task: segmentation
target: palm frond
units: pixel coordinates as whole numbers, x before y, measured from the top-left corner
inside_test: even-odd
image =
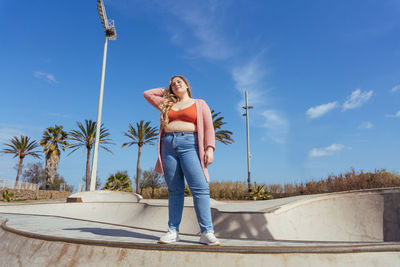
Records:
[[[60,151],[59,146],[63,145],[62,146],[61,148],[63,151],[67,145],[68,147],[68,143],[67,140],[68,134],[63,130],[63,126],[57,125],[53,126],[55,127],[49,127],[43,132],[43,136],[40,142],[40,144],[42,147],[45,154],[48,155],[53,154],[60,155]]]
[[[212,118],[213,120],[213,124],[215,132],[215,136],[216,140],[221,142],[226,145],[228,144],[232,144],[234,141],[232,137],[231,136],[233,133],[230,131],[221,129],[223,125],[228,124],[224,121],[224,117],[219,115],[222,113],[220,112],[216,112],[213,110],[211,110]]]
[[[231,144],[235,141],[231,138],[232,133],[231,131],[225,130],[220,130],[215,133],[215,136],[216,140],[222,142],[224,144]]]
[[[68,155],[69,155],[77,150],[82,147],[85,147],[90,150],[94,146],[96,131],[96,122],[91,120],[85,120],[85,123],[77,122],[78,130],[71,130],[68,134],[68,139],[72,143],[64,145],[64,148],[73,149]],[[100,131],[100,136],[99,141],[100,147],[107,151],[113,153],[103,145],[108,145],[113,144],[110,138],[106,138],[111,135],[105,127],[104,129],[104,124],[101,124]]]
[[[15,136],[14,137],[10,139],[10,143],[5,143],[4,145],[8,147],[10,147],[2,150],[0,152],[6,154],[13,154],[15,158],[16,157],[22,158],[22,159],[26,156],[32,156],[36,158],[41,158],[40,151],[35,151],[33,150],[40,146],[39,145],[36,140],[30,141],[30,137],[24,136],[20,136],[20,138],[19,138]]]
[[[128,131],[123,133],[125,136],[132,140],[133,141],[127,142],[122,144],[122,148],[129,146],[135,145],[137,144],[140,148],[141,147],[146,144],[152,145],[156,144],[153,142],[158,139],[158,131],[157,127],[151,127],[150,124],[152,122],[148,121],[144,122],[142,119],[140,122],[136,123],[136,128],[135,128],[129,123],[128,127]]]

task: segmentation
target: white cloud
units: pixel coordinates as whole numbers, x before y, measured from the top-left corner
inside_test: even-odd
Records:
[[[289,132],[289,128],[290,128],[288,121],[281,115],[280,115],[278,111],[274,110],[266,110],[261,113],[264,120],[261,126],[267,129],[267,136],[276,142],[281,144],[286,143],[287,136]]]
[[[371,122],[367,121],[363,122],[357,127],[360,129],[370,129],[374,127],[374,126]]]
[[[393,118],[400,117],[400,111],[397,112],[397,113],[393,115],[394,114],[385,115],[386,117]]]
[[[324,104],[314,107],[309,108],[306,113],[311,119],[314,119],[322,116],[338,106],[338,103],[336,102],[329,102],[331,103]]]
[[[8,143],[9,139],[13,137],[14,136],[20,136],[25,134],[20,130],[19,129],[7,128],[0,128],[0,142],[3,143]]]
[[[171,42],[184,47],[186,53],[191,57],[197,58],[198,57],[221,60],[230,58],[234,54],[232,47],[228,42],[224,34],[220,29],[221,19],[218,11],[223,10],[222,3],[215,1],[201,1],[197,2],[185,1],[155,1],[155,5],[158,10],[166,11],[174,17],[178,22],[169,19],[165,26],[171,34]]]
[[[226,59],[231,57],[233,53],[231,47],[227,45],[224,39],[221,34],[219,34],[217,29],[213,26],[213,22],[202,17],[202,14],[187,14],[184,18],[190,27],[192,27],[194,36],[197,38],[198,42],[196,45],[192,46],[189,50],[190,55],[195,56],[201,56],[205,58],[216,59]]]
[[[347,99],[343,105],[343,111],[360,107],[370,99],[373,93],[373,91],[364,92],[359,89],[354,90],[351,95],[347,97]],[[338,102],[336,101],[309,108],[306,113],[311,119],[319,118],[338,106]]]
[[[236,89],[244,96],[244,91],[247,90],[249,99],[248,100],[250,105],[266,105],[265,95],[266,89],[262,90],[263,87],[265,87],[265,82],[263,82],[266,72],[261,65],[257,57],[242,66],[233,68],[232,73],[233,81],[234,79]]]
[[[58,82],[53,74],[37,71],[34,72],[34,77],[41,79],[49,83],[58,83]]]
[[[371,97],[373,93],[373,91],[372,90],[368,92],[363,92],[359,89],[354,90],[351,95],[347,97],[347,99],[343,105],[343,109],[345,112],[345,110],[357,108],[361,106],[368,101]]]
[[[393,92],[399,91],[400,89],[400,85],[398,85],[394,86],[391,90]]]
[[[313,148],[309,153],[309,157],[319,157],[332,155],[339,152],[345,148],[345,146],[341,144],[333,144],[329,146],[324,148]]]
[[[272,140],[277,143],[282,144],[286,143],[287,138],[290,128],[290,124],[278,110],[274,109],[266,108],[266,106],[270,105],[267,95],[268,90],[266,87],[266,79],[267,71],[261,63],[262,52],[247,63],[232,69],[232,77],[235,83],[235,87],[241,94],[243,96],[237,106],[238,112],[243,113],[243,109],[240,107],[244,106],[244,91],[247,90],[249,99],[248,98],[249,105],[254,106],[254,112],[251,112],[251,119],[260,123],[257,125],[266,129],[265,137]]]

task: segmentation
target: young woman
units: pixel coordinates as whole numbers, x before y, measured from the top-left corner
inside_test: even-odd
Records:
[[[144,91],[144,97],[149,103],[161,111],[160,116],[161,125],[158,146],[158,158],[155,169],[156,172],[163,173],[168,187],[169,197],[169,211],[168,232],[160,238],[159,243],[170,243],[179,241],[179,229],[184,205],[185,177],[193,196],[194,206],[201,231],[200,243],[210,245],[220,245],[219,241],[214,234],[211,215],[209,188],[209,177],[207,168],[213,161],[213,153],[215,149],[215,136],[210,109],[204,100],[192,98],[191,91],[188,81],[182,76],[172,76],[167,90],[160,88]]]

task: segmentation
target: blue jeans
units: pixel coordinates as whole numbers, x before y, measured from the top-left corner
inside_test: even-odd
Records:
[[[206,180],[200,161],[198,150],[198,144],[197,133],[187,132],[175,132],[171,133],[165,133],[162,138],[161,145],[161,156],[165,179],[168,187],[169,197],[169,219],[168,224],[169,228],[174,229],[179,232],[179,226],[181,221],[184,204],[184,196],[185,186],[184,177],[185,177],[193,197],[194,206],[200,228],[202,233],[213,230],[210,205],[210,200],[209,185]]]

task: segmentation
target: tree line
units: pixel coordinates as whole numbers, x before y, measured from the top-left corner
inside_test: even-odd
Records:
[[[9,139],[9,142],[2,144],[7,148],[0,149],[0,153],[7,154],[11,154],[14,158],[18,158],[18,164],[16,180],[16,184],[18,183],[25,157],[43,158],[41,153],[44,153],[45,163],[45,188],[48,189],[52,188],[61,181],[57,171],[60,160],[61,151],[69,150],[68,156],[81,148],[86,150],[85,190],[88,191],[90,187],[90,161],[95,141],[96,127],[96,122],[91,120],[86,119],[84,123],[76,122],[77,128],[68,132],[63,130],[63,126],[57,125],[50,127],[43,131],[43,136],[39,143],[27,136],[22,135],[19,137],[15,136]],[[142,120],[134,126],[129,122],[127,131],[122,133],[130,140],[122,144],[122,148],[129,147],[133,145],[137,145],[138,149],[136,172],[136,192],[139,193],[139,189],[146,183],[141,182],[141,178],[140,159],[143,145],[154,145],[158,137],[158,128],[150,125],[150,121],[145,122]],[[215,131],[216,140],[221,142],[226,145],[234,142],[231,131],[222,128],[226,123],[220,112],[212,111],[213,124]],[[112,153],[108,146],[113,144],[109,131],[102,123],[100,130],[99,147],[111,153]],[[41,147],[42,151],[36,150]]]

